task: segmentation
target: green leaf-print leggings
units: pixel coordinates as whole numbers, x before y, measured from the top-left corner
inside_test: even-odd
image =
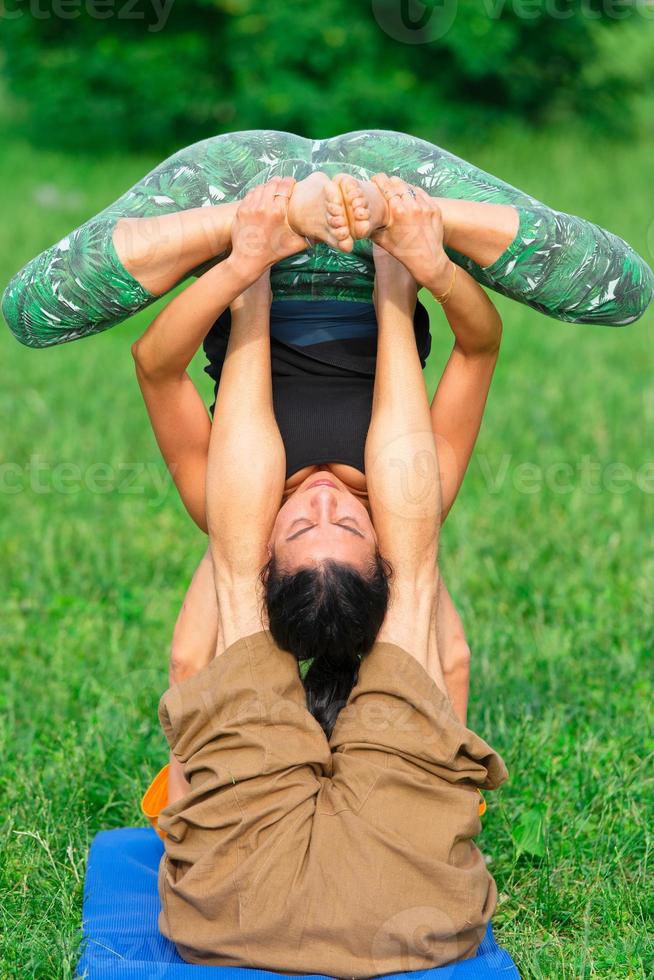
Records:
[[[654,275],[645,261],[622,239],[586,220],[550,209],[526,194],[432,144],[405,134],[386,131],[358,131],[323,140],[312,140],[283,132],[256,130],[216,136],[183,149],[166,160],[109,207],[32,260],[11,280],[3,296],[3,313],[15,337],[29,347],[47,347],[104,331],[147,306],[155,298],[124,269],[112,245],[112,232],[119,218],[151,216],[238,200],[253,186],[278,175],[294,175],[298,180],[319,169],[331,175],[344,171],[365,179],[382,170],[419,186],[434,196],[514,205],[520,217],[517,238],[491,266],[482,267],[454,251],[449,254],[482,284],[560,320],[618,325],[633,322],[645,312],[654,291]],[[272,271],[272,287],[275,298],[317,299],[330,298],[371,301],[374,272],[370,242],[360,241],[351,255],[320,245],[275,265]]]

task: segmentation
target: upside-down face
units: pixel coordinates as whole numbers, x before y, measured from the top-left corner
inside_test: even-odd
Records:
[[[302,482],[280,509],[274,525],[269,544],[270,551],[285,571],[292,572],[330,560],[350,565],[363,572],[369,565],[377,550],[377,539],[368,511],[359,498],[348,490],[346,486],[328,470],[313,473]]]

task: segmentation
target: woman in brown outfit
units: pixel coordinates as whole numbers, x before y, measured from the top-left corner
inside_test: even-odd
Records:
[[[270,241],[284,224],[285,210],[277,181],[248,194],[237,214],[233,235],[244,294],[233,313],[228,352],[222,374],[210,444],[207,477],[207,514],[219,616],[218,655],[196,675],[170,688],[160,702],[160,718],[172,752],[188,782],[189,790],[160,813],[159,826],[168,835],[160,872],[161,928],[188,962],[356,977],[427,968],[474,956],[496,904],[496,887],[472,838],[480,830],[478,788],[495,788],[507,777],[504,765],[491,748],[457,719],[448,698],[435,640],[440,492],[437,454],[413,328],[417,270],[422,256],[433,270],[442,248],[433,214],[406,185],[397,185],[388,200],[392,219],[380,244],[399,255],[411,231],[411,275],[389,254],[376,247],[378,346],[372,419],[364,452],[370,511],[340,517],[342,491],[337,480],[312,476],[297,491],[330,524],[357,538],[350,560],[363,568],[383,559],[392,569],[389,601],[375,645],[361,660],[358,678],[329,736],[309,711],[296,657],[275,644],[263,612],[261,571],[299,529],[278,526],[286,466],[271,398],[268,258],[241,250],[241,232],[255,224]]]

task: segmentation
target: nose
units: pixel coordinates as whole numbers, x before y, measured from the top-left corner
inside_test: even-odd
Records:
[[[309,502],[317,520],[328,520],[333,518],[337,511],[338,507],[338,502],[337,495],[333,488],[326,486],[318,486],[311,493]]]

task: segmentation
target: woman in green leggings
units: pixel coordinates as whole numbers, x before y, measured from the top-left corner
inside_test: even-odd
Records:
[[[583,219],[552,210],[526,194],[429,143],[404,134],[384,131],[359,131],[318,141],[276,131],[249,131],[218,136],[190,146],[170,157],[103,212],[31,261],[12,279],[3,296],[3,313],[14,335],[27,346],[46,347],[100,332],[131,316],[227,249],[234,205],[254,186],[277,176],[293,176],[300,182],[313,173],[352,175],[366,182],[379,171],[401,178],[437,199],[444,221],[447,253],[482,284],[560,320],[618,325],[633,322],[645,312],[654,291],[654,276],[648,265],[622,239]],[[370,241],[337,236],[338,214],[331,223],[322,216],[339,207],[333,181],[326,179],[319,194],[309,181],[307,195],[315,200],[314,216],[304,227],[294,226],[316,243],[311,249],[280,262],[272,271],[272,292],[277,299],[341,299],[370,302],[374,275]],[[148,267],[148,274],[140,278],[138,269]]]

